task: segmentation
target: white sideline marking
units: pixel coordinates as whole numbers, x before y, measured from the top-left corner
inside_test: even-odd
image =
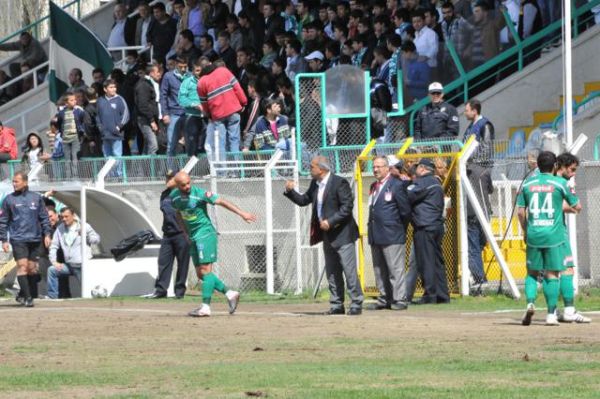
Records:
[[[473,315],[496,314],[502,314],[507,313],[522,312],[526,309],[504,309],[500,310],[492,311],[470,312],[464,312],[460,314],[462,315]],[[585,314],[600,314],[600,311],[583,311],[580,313]],[[536,307],[536,311],[545,311],[548,309],[539,307],[541,308]]]

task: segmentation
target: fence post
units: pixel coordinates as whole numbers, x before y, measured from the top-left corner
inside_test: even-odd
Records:
[[[264,168],[265,190],[265,208],[266,212],[265,216],[266,242],[266,286],[267,294],[274,294],[274,265],[273,218],[272,177],[272,169],[283,155],[283,151],[279,149],[277,150]]]

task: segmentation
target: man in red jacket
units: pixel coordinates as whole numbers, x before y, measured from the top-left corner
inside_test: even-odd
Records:
[[[17,159],[17,152],[18,154],[17,144],[15,136],[15,131],[13,128],[3,127],[2,122],[0,122],[0,163],[5,163],[10,160],[14,160]]]
[[[206,150],[212,160],[226,160],[225,152],[240,152],[240,113],[247,104],[247,99],[242,88],[236,78],[226,67],[214,65],[206,58],[202,63],[202,70],[198,84],[198,92],[202,107],[209,119],[209,123],[207,127]],[[218,132],[218,143],[214,143],[216,134]]]

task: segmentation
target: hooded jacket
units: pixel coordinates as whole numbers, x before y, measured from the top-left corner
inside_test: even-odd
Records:
[[[18,151],[15,132],[14,128],[4,127],[0,125],[1,130],[0,131],[0,153],[9,153],[12,160],[18,159],[17,158]]]

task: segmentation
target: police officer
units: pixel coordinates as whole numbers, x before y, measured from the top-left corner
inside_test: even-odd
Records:
[[[376,181],[371,185],[369,199],[368,239],[371,249],[375,279],[379,293],[378,302],[367,307],[371,310],[391,309],[396,310],[405,310],[407,306],[406,296],[407,298],[405,277],[406,229],[411,211],[404,183],[390,174],[389,162],[385,156],[377,156],[373,162],[373,171]]]
[[[37,263],[38,259],[43,252],[43,246],[49,248],[51,241],[51,229],[44,201],[40,194],[29,191],[27,174],[20,171],[15,173],[12,181],[14,192],[8,195],[3,202],[0,217],[0,238],[4,252],[10,252],[8,237],[10,235],[10,242],[17,265],[17,279],[25,299],[23,303],[26,307],[34,307],[31,287],[36,283]]]
[[[412,222],[414,230],[414,247],[418,274],[421,276],[425,291],[420,303],[446,303],[450,302],[444,262],[441,245],[444,233],[444,221],[443,217],[444,203],[444,191],[439,181],[434,175],[434,163],[426,158],[419,161],[416,170],[416,178],[414,183],[407,188],[408,196],[412,209]]]
[[[414,139],[420,139],[450,137],[457,137],[459,132],[459,120],[456,108],[443,100],[443,87],[441,83],[437,82],[433,82],[429,86],[428,90],[431,103],[424,106],[415,119],[414,128]]]
[[[177,270],[175,286],[175,294],[177,299],[182,299],[185,295],[189,264],[190,262],[189,243],[182,227],[178,222],[176,211],[172,205],[172,201],[170,194],[175,186],[175,172],[169,171],[166,176],[167,183],[167,188],[161,193],[160,202],[160,208],[163,214],[163,222],[162,226],[163,236],[159,252],[158,263],[158,273],[155,285],[155,292],[147,297],[153,299],[166,297],[168,288],[170,284],[172,271],[175,258],[177,259]]]

